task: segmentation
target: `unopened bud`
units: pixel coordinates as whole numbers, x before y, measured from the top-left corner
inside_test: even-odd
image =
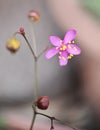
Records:
[[[8,40],[6,46],[8,50],[14,53],[14,52],[18,51],[18,50],[20,47],[20,42],[14,37],[12,37],[12,38]]]
[[[36,103],[36,104],[39,109],[46,110],[48,108],[49,104],[49,98],[46,96],[43,96],[39,97]]]
[[[29,19],[33,22],[35,22],[39,20],[40,19],[40,15],[37,11],[33,10],[30,10],[28,16]]]
[[[21,34],[25,34],[24,28],[22,26],[19,31],[20,31]]]

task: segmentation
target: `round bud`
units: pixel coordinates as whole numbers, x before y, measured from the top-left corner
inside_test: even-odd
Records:
[[[21,34],[25,34],[24,28],[22,26],[19,31],[20,31]]]
[[[39,97],[36,103],[36,104],[39,109],[46,110],[48,108],[49,104],[49,98],[46,96],[43,96]]]
[[[35,22],[39,20],[40,19],[40,15],[37,11],[33,10],[30,10],[28,16],[29,20],[32,20],[30,21]]]
[[[18,51],[18,50],[20,47],[20,42],[14,37],[12,37],[12,38],[8,40],[6,46],[8,50],[14,53],[14,52]]]

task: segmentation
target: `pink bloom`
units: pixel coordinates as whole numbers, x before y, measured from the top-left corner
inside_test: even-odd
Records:
[[[46,58],[49,59],[56,55],[56,54],[60,55],[58,56],[59,60],[59,64],[62,66],[66,65],[68,63],[68,59],[70,59],[74,56],[72,55],[79,55],[81,53],[81,49],[75,44],[74,45],[74,41],[71,41],[75,38],[76,34],[76,30],[69,30],[65,35],[64,40],[62,40],[57,36],[50,36],[50,41],[51,43],[54,47],[50,49],[46,52]]]

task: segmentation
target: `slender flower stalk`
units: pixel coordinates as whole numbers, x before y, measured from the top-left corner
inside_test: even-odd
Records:
[[[32,37],[33,49],[35,55],[34,64],[34,87],[35,85],[34,89],[35,101],[38,97],[38,77],[37,79],[38,76],[37,75],[38,71],[37,73],[38,68],[38,64],[37,61],[38,63],[37,49],[36,39],[34,27],[34,23],[31,21],[30,22],[30,28]]]
[[[38,57],[37,57],[35,52],[34,54],[34,51],[29,42],[24,33],[22,33],[22,35],[24,38],[33,56],[34,60],[34,96],[36,101],[38,97],[38,84],[37,71],[37,65]],[[34,109],[33,114],[33,116],[31,124],[29,130],[32,130],[33,128],[36,117],[35,111],[36,111],[35,105],[33,111]],[[35,44],[35,43],[34,42],[34,44]],[[35,47],[35,49],[36,49],[36,48]]]
[[[30,22],[30,29],[32,37],[33,49],[35,53],[35,55],[37,55],[37,51],[36,38],[35,33],[34,24],[31,20]]]
[[[30,22],[29,21],[30,25],[30,28],[32,36],[33,45],[33,49],[35,53],[36,56],[37,54],[37,50],[36,39],[35,35],[34,24],[38,21],[40,20],[40,15],[38,11],[34,10],[30,10],[28,14],[28,18]]]
[[[26,42],[33,56],[34,60],[34,95],[36,101],[38,97],[38,85],[37,72],[37,63],[38,59],[37,61],[38,58],[35,53],[30,43],[25,35],[25,34],[24,30],[22,34],[22,32],[17,32],[13,34],[14,37],[18,34],[22,35]],[[22,31],[22,28],[21,29]],[[35,43],[34,42],[34,44],[35,44]]]
[[[29,47],[30,51],[31,51],[34,58],[34,92],[35,100],[37,100],[38,96],[38,84],[37,71],[37,60],[38,62],[37,58],[38,59],[31,46],[28,40],[24,34],[22,34],[22,35],[26,41],[26,42]]]
[[[38,70],[37,67],[38,67],[37,64],[38,61],[37,58],[34,60],[34,90],[35,100],[37,100],[38,96],[38,79],[37,76],[38,78],[37,71]]]
[[[35,60],[36,60],[36,56],[28,40],[24,34],[21,35],[24,37],[24,38],[32,54]]]

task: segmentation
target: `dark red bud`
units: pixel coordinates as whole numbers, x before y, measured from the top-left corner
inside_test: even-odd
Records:
[[[43,96],[39,97],[36,103],[38,104],[36,104],[39,109],[46,110],[48,108],[49,104],[49,98],[46,96]]]

